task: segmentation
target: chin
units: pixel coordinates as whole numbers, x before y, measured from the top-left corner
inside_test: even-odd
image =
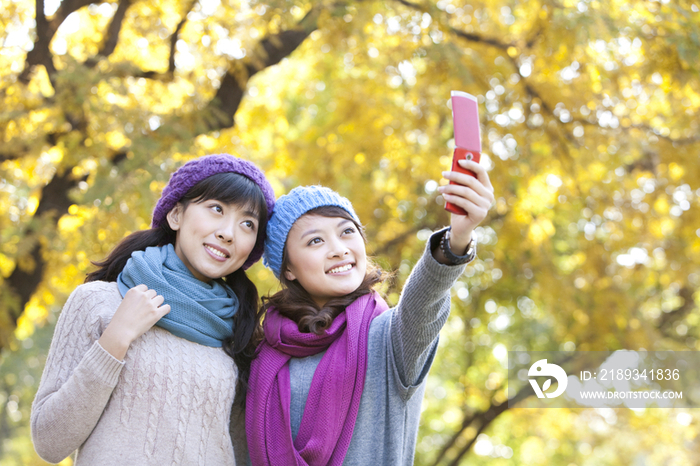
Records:
[[[350,294],[358,290],[361,284],[361,282],[356,285],[357,286],[350,287],[339,296],[345,296]]]

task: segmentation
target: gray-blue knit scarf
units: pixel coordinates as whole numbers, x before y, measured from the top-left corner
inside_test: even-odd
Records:
[[[209,347],[221,347],[224,339],[230,336],[233,330],[233,318],[239,307],[239,301],[233,290],[220,280],[216,280],[206,283],[194,277],[177,255],[172,244],[161,247],[149,247],[144,251],[135,251],[118,277],[117,281],[120,292],[123,298],[128,290],[140,284],[144,284],[164,297],[164,303],[171,305],[171,311],[163,317],[155,324],[177,336]]]

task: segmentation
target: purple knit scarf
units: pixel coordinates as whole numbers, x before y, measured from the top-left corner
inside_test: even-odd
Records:
[[[250,457],[254,466],[294,465],[299,466],[342,465],[349,446],[358,412],[366,374],[369,330],[371,320],[389,308],[384,300],[375,292],[360,297],[333,321],[329,329],[322,335],[299,332],[297,324],[270,308],[264,321],[265,337],[258,356],[252,363],[247,395],[246,428]],[[292,441],[290,414],[291,396],[289,362],[291,357],[301,358],[327,350],[315,371],[297,437]]]

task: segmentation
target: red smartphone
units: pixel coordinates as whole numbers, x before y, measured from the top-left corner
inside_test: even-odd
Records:
[[[467,174],[476,177],[474,173],[459,166],[458,161],[462,159],[472,160],[479,163],[481,154],[481,143],[480,128],[478,112],[478,102],[475,96],[460,91],[452,91],[451,96],[454,130],[454,137],[456,147],[453,154],[453,160],[451,170]],[[461,215],[468,215],[463,209],[448,202],[444,206],[449,212]],[[451,181],[450,184],[458,184]]]

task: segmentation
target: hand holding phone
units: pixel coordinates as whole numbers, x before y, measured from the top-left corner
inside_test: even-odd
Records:
[[[454,137],[456,147],[453,154],[452,170],[473,176],[477,176],[472,171],[464,169],[457,162],[463,159],[472,160],[479,163],[481,152],[481,141],[479,120],[478,113],[478,103],[476,97],[461,91],[452,91],[451,96],[454,130]],[[463,209],[448,202],[445,205],[446,210],[455,214],[462,215],[468,215]],[[453,181],[449,184],[455,184]]]

